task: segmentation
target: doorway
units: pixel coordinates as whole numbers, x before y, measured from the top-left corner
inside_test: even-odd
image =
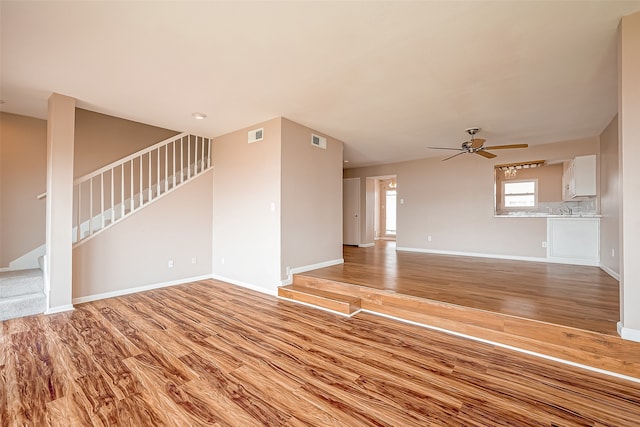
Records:
[[[395,176],[389,177],[379,177],[377,180],[377,191],[378,195],[377,200],[378,201],[376,209],[378,213],[378,218],[375,222],[377,227],[376,236],[378,239],[395,240],[397,232],[397,185]]]

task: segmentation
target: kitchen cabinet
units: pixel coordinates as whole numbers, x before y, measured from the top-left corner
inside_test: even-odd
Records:
[[[563,162],[562,192],[563,200],[568,201],[578,198],[596,196],[596,155],[589,155],[585,156],[579,156],[569,161]]]
[[[551,261],[570,264],[598,266],[600,260],[599,243],[600,231],[600,218],[594,217],[577,217],[567,216],[565,217],[556,217],[547,219],[547,258]]]

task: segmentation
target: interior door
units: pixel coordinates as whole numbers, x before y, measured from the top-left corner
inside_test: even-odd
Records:
[[[360,241],[360,178],[343,179],[343,244],[348,245],[359,245]]]

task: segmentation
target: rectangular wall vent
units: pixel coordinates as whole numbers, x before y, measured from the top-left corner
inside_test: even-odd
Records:
[[[263,128],[259,128],[261,129],[256,129],[248,132],[248,143],[252,143],[257,142],[263,140],[263,135],[264,133]]]
[[[311,136],[311,141],[312,145],[317,147],[319,148],[326,149],[327,143],[327,142],[326,138],[313,134]]]

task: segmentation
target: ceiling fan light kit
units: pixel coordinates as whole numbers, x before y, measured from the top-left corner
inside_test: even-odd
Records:
[[[468,153],[476,154],[489,159],[495,158],[497,155],[485,150],[527,148],[529,144],[514,144],[494,146],[489,146],[485,147],[484,144],[487,140],[480,138],[475,138],[475,135],[480,131],[480,127],[471,127],[464,130],[470,135],[470,140],[463,142],[461,148],[435,147],[426,147],[432,149],[439,149],[460,151],[460,153],[455,154],[442,160],[445,161],[463,154],[470,154]]]

